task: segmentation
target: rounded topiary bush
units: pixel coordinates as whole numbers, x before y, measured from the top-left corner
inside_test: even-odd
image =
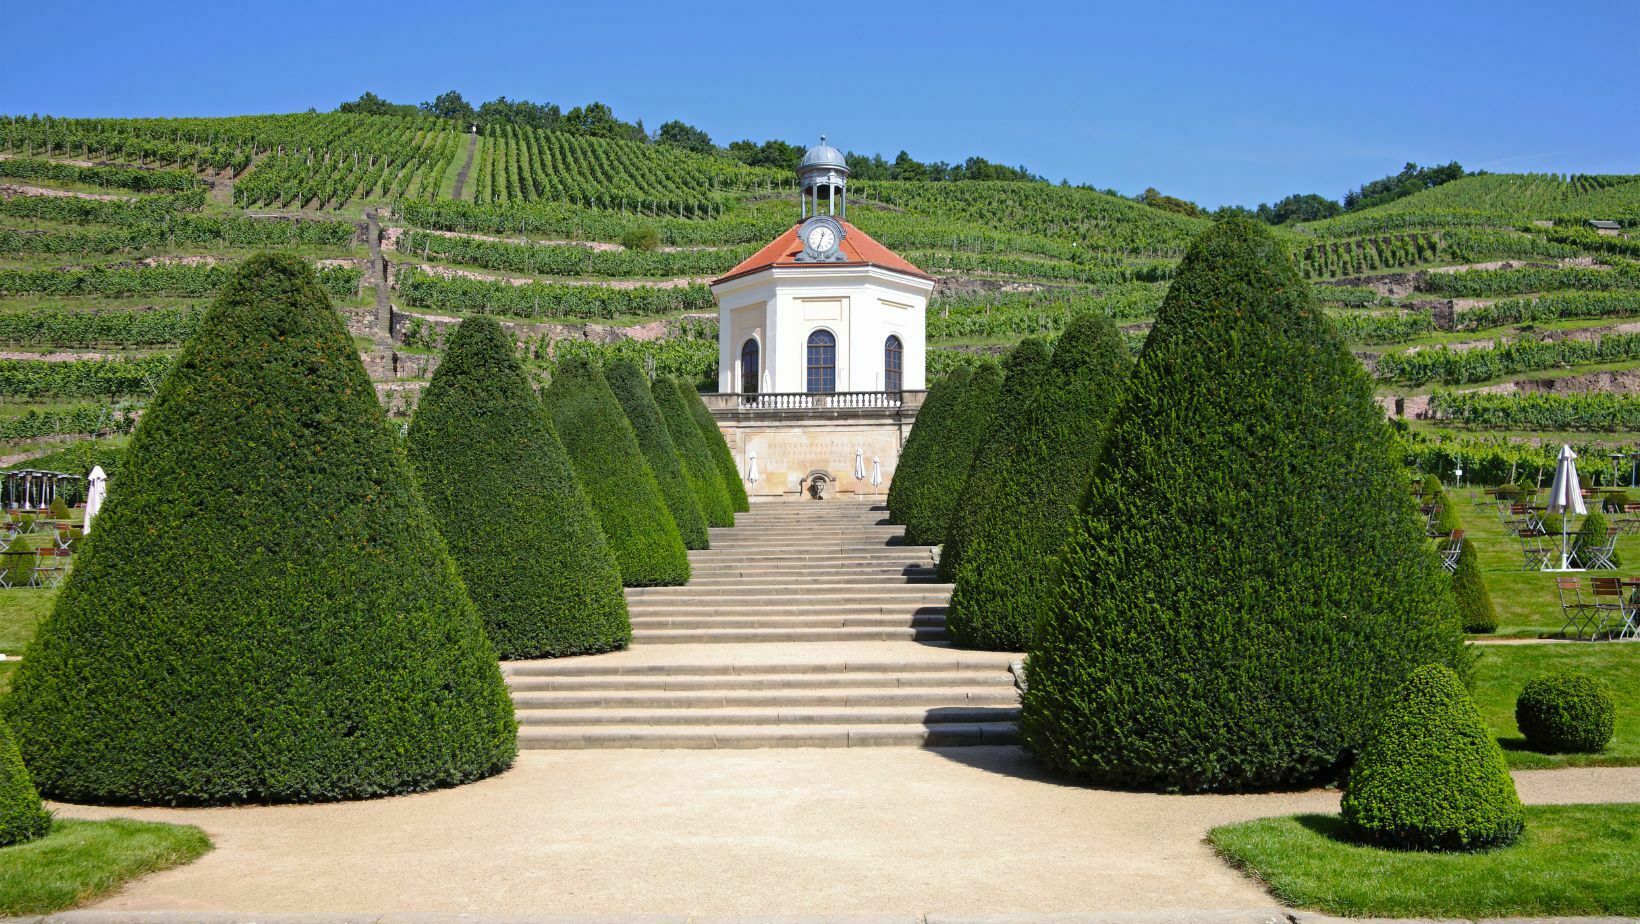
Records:
[[[247,260],[227,281],[147,408],[123,458],[121,472],[50,615],[42,622],[4,705],[36,783],[43,793],[70,801],[160,803],[334,800],[416,791],[481,778],[508,767],[516,752],[516,725],[493,649],[414,482],[353,341],[306,262],[288,255],[260,255]]]
[[[1428,665],[1413,672],[1367,742],[1350,774],[1341,807],[1344,821],[1360,839],[1379,846],[1425,850],[1479,850],[1513,843],[1524,828],[1524,813],[1502,751],[1491,736],[1457,674],[1441,665]]]
[[[679,451],[651,391],[651,385],[646,375],[633,360],[621,359],[604,368],[605,377],[624,410],[676,523],[687,549],[704,549],[709,547],[707,522],[694,487],[686,475]]]
[[[598,368],[584,358],[574,357],[560,363],[544,398],[557,433],[597,514],[626,586],[678,585],[687,582],[690,572],[687,550],[625,412]]]
[[[686,401],[675,380],[664,376],[656,379],[652,387],[652,395],[680,456],[684,472],[698,499],[708,524],[713,527],[734,526],[734,506],[717,467],[711,457],[707,442],[689,411]]]
[[[1274,233],[1256,222],[1227,219],[1193,242],[1167,294],[1110,424],[1080,512],[1070,527],[1028,658],[1021,733],[1038,758],[1064,773],[1086,781],[1172,790],[1242,790],[1300,785],[1328,777],[1365,740],[1369,719],[1417,665],[1434,662],[1468,665],[1449,579],[1422,532],[1393,435],[1373,397],[1373,383],[1313,298]]]
[[[1581,524],[1572,542],[1573,551],[1583,565],[1587,566],[1594,561],[1587,550],[1607,545],[1610,521],[1600,510],[1591,508]],[[1620,556],[1614,547],[1609,560],[1612,567],[1616,568],[1622,565]]]
[[[993,429],[976,460],[941,558],[942,568],[955,559],[950,578],[956,582],[947,617],[947,627],[958,646],[996,650],[1026,650],[1045,605],[1056,558],[1099,456],[1104,431],[1132,360],[1114,324],[1105,317],[1086,313],[1073,319],[1057,342],[1038,386],[1019,401],[1008,396],[1015,371],[1012,360]]]
[[[449,548],[493,645],[502,658],[552,657],[599,652],[625,647],[632,633],[618,568],[593,510],[514,352],[511,338],[494,319],[473,316],[458,326],[410,424],[405,445],[422,495]]]
[[[25,766],[9,725],[0,719],[0,847],[6,847],[34,840],[50,832],[52,815],[46,810]]]
[[[956,401],[949,414],[929,422],[920,417],[913,427],[913,434],[927,423],[929,431],[927,447],[919,463],[902,483],[903,465],[896,470],[889,503],[894,503],[893,490],[899,486],[900,511],[905,527],[905,542],[915,545],[938,545],[944,542],[947,528],[967,481],[975,454],[988,431],[1001,389],[1003,374],[998,363],[988,360],[978,365],[956,394]]]
[[[70,510],[67,504],[60,495],[54,498],[49,506],[49,511],[52,518],[58,520],[66,520],[70,515]]]
[[[1595,753],[1605,748],[1614,734],[1615,702],[1611,687],[1600,679],[1567,671],[1537,677],[1527,683],[1517,700],[1515,713],[1517,725],[1530,748],[1543,753]]]
[[[677,385],[705,441],[710,454],[726,489],[734,512],[749,512],[749,500],[739,469],[725,437],[692,382],[679,378]]]
[[[1452,579],[1453,587],[1463,630],[1468,633],[1490,633],[1497,630],[1499,623],[1498,616],[1479,567],[1478,556],[1473,543],[1463,538]]]

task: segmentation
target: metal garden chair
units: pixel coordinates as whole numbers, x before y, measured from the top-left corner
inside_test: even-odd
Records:
[[[1543,533],[1518,533],[1521,544],[1523,559],[1522,570],[1542,570],[1547,568],[1552,550],[1546,547],[1542,541]]]
[[[1461,553],[1464,536],[1463,530],[1459,529],[1454,531],[1441,547],[1442,565],[1448,572],[1456,572],[1457,563]]]
[[[1583,599],[1581,592],[1581,581],[1575,577],[1558,577],[1556,584],[1564,619],[1562,627],[1557,634],[1564,636],[1571,630],[1571,638],[1581,638],[1589,630],[1594,616],[1594,603]]]

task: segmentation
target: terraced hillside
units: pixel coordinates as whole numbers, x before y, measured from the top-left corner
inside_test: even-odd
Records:
[[[128,428],[230,264],[261,248],[291,249],[318,264],[392,410],[406,413],[436,362],[446,329],[469,313],[496,314],[509,324],[532,368],[544,377],[566,354],[628,355],[663,371],[709,382],[716,372],[715,317],[705,283],[790,226],[798,209],[791,175],[670,147],[495,125],[476,137],[433,117],[310,114],[209,119],[0,119],[0,456],[15,457],[85,435],[116,435]],[[1426,453],[1532,455],[1538,450],[1490,438],[1565,434],[1586,447],[1632,443],[1640,423],[1640,176],[1579,177],[1475,175],[1375,208],[1283,231],[1349,338],[1380,376],[1386,407],[1408,417],[1414,434],[1463,434],[1463,444],[1414,441]],[[1054,334],[1076,311],[1101,311],[1120,321],[1138,344],[1185,246],[1206,222],[1099,192],[1030,182],[878,182],[851,184],[850,220],[941,279],[928,317],[934,373],[1032,334]],[[1605,236],[1583,226],[1588,218],[1620,221],[1624,233]]]

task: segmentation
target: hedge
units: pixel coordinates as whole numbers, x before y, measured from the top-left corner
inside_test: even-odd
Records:
[[[623,408],[688,550],[709,548],[707,520],[693,484],[686,475],[679,451],[651,391],[651,384],[636,363],[623,359],[610,364],[604,370],[606,380]]]
[[[6,847],[34,840],[49,833],[52,823],[51,813],[45,809],[41,799],[24,764],[12,731],[4,720],[0,720],[0,847]]]
[[[324,801],[418,791],[482,778],[509,767],[516,752],[516,729],[508,693],[476,612],[424,506],[350,335],[307,264],[288,256],[258,255],[242,264],[205,316],[131,438],[118,479],[49,616],[41,624],[4,705],[41,792],[68,801],[160,804]]]
[[[1391,703],[1351,771],[1341,805],[1343,819],[1355,835],[1370,844],[1401,849],[1471,851],[1503,846],[1513,842],[1524,829],[1524,812],[1501,749],[1491,735],[1458,675],[1448,668],[1431,663],[1414,671]]]
[[[679,585],[688,581],[690,570],[686,547],[630,423],[600,370],[585,359],[562,361],[543,397],[557,433],[565,448],[613,549],[624,586]]]
[[[1072,525],[1030,653],[1021,727],[1024,742],[1044,763],[1070,777],[1099,783],[1184,791],[1239,791],[1303,785],[1328,777],[1367,738],[1368,720],[1417,666],[1433,662],[1468,666],[1448,577],[1424,536],[1390,429],[1374,400],[1372,382],[1318,307],[1271,230],[1257,222],[1228,218],[1191,244],[1115,412],[1082,509]]]
[[[987,360],[977,365],[959,394],[959,398],[950,415],[932,427],[926,455],[901,493],[902,514],[905,524],[905,542],[918,545],[938,545],[944,541],[947,527],[965,484],[976,451],[989,429],[1002,384],[1002,370],[995,362]],[[899,481],[903,468],[896,471],[895,480]]]
[[[1132,361],[1118,330],[1110,320],[1092,314],[1076,317],[1057,342],[1039,387],[1021,403],[1009,404],[1006,394],[992,431],[976,461],[941,557],[941,567],[955,583],[947,618],[947,629],[960,647],[1018,651],[1027,649],[1049,593],[1054,562],[1098,460],[1105,430]]]
[[[1452,579],[1454,593],[1462,626],[1464,632],[1481,634],[1495,632],[1499,624],[1498,615],[1480,570],[1478,556],[1473,542],[1463,538]]]
[[[734,507],[712,458],[706,441],[690,413],[679,384],[673,378],[661,376],[654,381],[652,389],[653,396],[680,456],[686,475],[710,527],[729,527],[734,525]]]
[[[912,429],[901,448],[886,500],[890,524],[905,525],[907,513],[921,487],[926,472],[933,464],[929,459],[935,439],[935,433],[947,427],[968,388],[976,362],[959,363],[930,387],[918,412]]]
[[[1527,683],[1517,699],[1515,714],[1517,726],[1531,749],[1546,753],[1596,753],[1604,749],[1613,736],[1615,725],[1615,700],[1611,686],[1601,679],[1567,671],[1561,671],[1535,678]]]
[[[749,499],[743,483],[739,467],[721,430],[692,382],[680,377],[676,383],[704,439],[726,489],[734,512],[749,512]]]
[[[603,652],[627,646],[631,630],[617,564],[562,444],[556,438],[523,368],[514,355],[512,338],[491,318],[471,318],[457,327],[408,428],[406,447],[423,498],[451,552],[492,643],[502,658],[552,657]]]
[[[109,344],[127,347],[162,345],[179,343],[191,336],[202,313],[197,309],[161,307],[130,310],[101,310],[79,311],[60,306],[12,312],[0,312],[0,343],[35,346],[87,347]]]
[[[151,394],[171,366],[171,356],[146,357],[57,361],[18,359],[0,359],[0,397],[114,397]]]

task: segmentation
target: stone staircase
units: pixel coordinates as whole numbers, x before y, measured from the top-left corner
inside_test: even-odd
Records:
[[[828,747],[884,745],[942,746],[1010,743],[1016,739],[1017,693],[1008,653],[959,652],[949,648],[943,622],[951,586],[937,581],[929,548],[903,545],[900,528],[886,525],[882,508],[855,501],[764,503],[737,517],[737,527],[712,531],[712,549],[691,552],[694,578],[684,587],[629,589],[628,598],[635,636],[632,650],[591,657],[503,664],[511,688],[524,748],[658,747],[663,748]]]

